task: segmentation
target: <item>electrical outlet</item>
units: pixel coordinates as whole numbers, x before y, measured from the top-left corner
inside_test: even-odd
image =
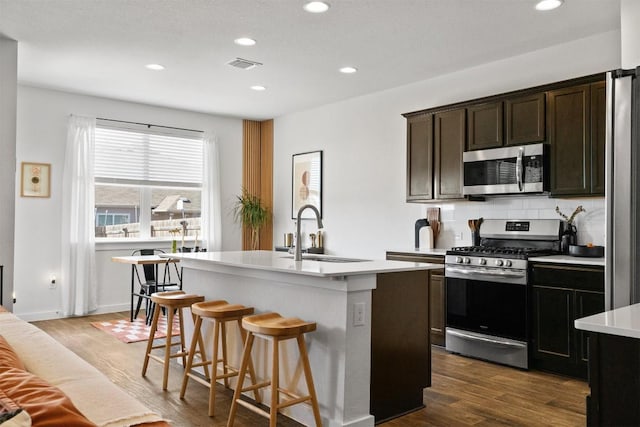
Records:
[[[365,304],[366,303],[362,302],[360,303],[356,303],[354,304],[354,308],[353,325],[356,326],[364,326],[365,324]]]
[[[458,240],[462,240],[463,238],[463,232],[456,232],[455,235],[455,239]]]

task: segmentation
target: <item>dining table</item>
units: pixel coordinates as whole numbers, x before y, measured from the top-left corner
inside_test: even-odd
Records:
[[[135,314],[134,305],[134,299],[136,296],[144,298],[149,298],[151,293],[143,294],[140,276],[137,272],[137,266],[155,265],[155,280],[154,289],[157,291],[162,284],[158,282],[158,266],[162,264],[166,265],[179,263],[180,259],[163,257],[156,255],[131,255],[129,256],[116,256],[111,259],[114,262],[131,265],[131,281],[130,279],[131,289],[130,318],[133,323]],[[180,289],[182,289],[182,274],[176,266],[176,273],[178,277],[178,284]],[[141,292],[135,292],[136,280],[141,288]],[[149,310],[146,310],[146,323],[149,323],[150,317]]]

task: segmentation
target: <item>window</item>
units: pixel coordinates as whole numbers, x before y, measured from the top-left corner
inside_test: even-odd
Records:
[[[150,238],[187,237],[198,235],[200,228],[203,144],[201,132],[180,130],[169,128],[98,119],[95,138],[95,223],[96,237],[109,238]]]

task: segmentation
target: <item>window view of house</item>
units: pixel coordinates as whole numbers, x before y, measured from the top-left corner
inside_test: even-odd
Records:
[[[112,122],[96,128],[95,167],[95,237],[100,238],[185,238],[198,236],[200,231],[202,171],[202,141],[201,134],[196,135],[153,131],[146,126],[138,126],[128,123],[124,126],[118,122],[115,126]]]

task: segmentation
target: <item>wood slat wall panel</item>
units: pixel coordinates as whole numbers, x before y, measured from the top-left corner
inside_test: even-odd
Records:
[[[251,194],[259,196],[271,213],[272,211],[273,190],[272,186],[273,154],[273,120],[263,122],[243,120],[243,187]],[[260,239],[260,249],[271,249],[273,242],[272,220],[261,230]],[[242,239],[242,249],[247,250],[251,248],[251,232],[243,226]]]

